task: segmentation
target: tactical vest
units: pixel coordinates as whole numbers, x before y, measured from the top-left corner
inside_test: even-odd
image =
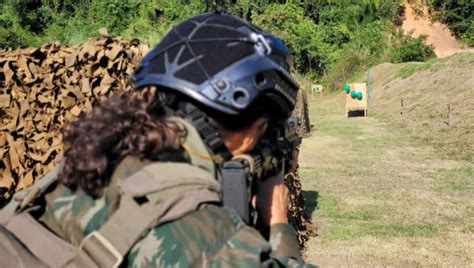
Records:
[[[120,179],[119,184],[120,202],[118,208],[98,230],[92,232],[84,238],[78,247],[59,237],[34,218],[31,213],[39,208],[29,205],[35,198],[42,195],[49,186],[56,181],[59,166],[29,188],[15,194],[9,204],[0,211],[0,267],[118,267],[134,244],[140,240],[150,229],[163,223],[175,220],[199,208],[201,204],[211,202],[220,202],[220,186],[215,177],[209,169],[213,169],[212,162],[195,155],[193,163],[154,162],[145,166],[140,170],[125,178]],[[184,126],[187,131],[186,145],[202,152],[205,148],[195,129],[182,119],[175,119],[179,123]],[[174,188],[178,189],[185,184],[186,191],[174,191],[174,194],[156,203],[150,202],[139,203],[135,200],[148,196],[152,193]]]

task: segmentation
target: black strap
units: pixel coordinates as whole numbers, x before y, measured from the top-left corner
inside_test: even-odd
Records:
[[[204,140],[205,144],[209,147],[214,154],[222,157],[226,161],[231,158],[231,154],[225,145],[224,141],[222,139],[216,129],[209,124],[207,115],[201,111],[196,107],[192,104],[186,103],[183,110],[190,118],[193,124]]]
[[[254,225],[256,221],[256,214],[252,213],[249,196],[249,177],[246,171],[247,167],[244,162],[238,161],[229,161],[232,156],[216,129],[215,129],[208,123],[208,119],[206,115],[192,104],[186,103],[183,108],[183,112],[187,114],[200,134],[204,141],[214,154],[222,157],[225,161],[222,167],[221,187],[222,191],[222,201],[224,206],[235,210],[245,223],[248,224]]]

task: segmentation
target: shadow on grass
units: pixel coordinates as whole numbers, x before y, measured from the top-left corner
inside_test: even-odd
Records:
[[[317,209],[318,203],[318,199],[319,195],[317,191],[310,190],[308,191],[303,190],[302,193],[304,197],[305,201],[305,206],[306,204],[305,211],[306,215],[307,215],[312,218],[312,216],[313,212]]]

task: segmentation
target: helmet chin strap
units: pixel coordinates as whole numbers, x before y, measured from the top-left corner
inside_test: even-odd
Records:
[[[221,178],[221,189],[222,205],[235,210],[246,224],[255,223],[256,221],[256,214],[252,212],[249,202],[249,195],[248,191],[249,187],[249,179],[242,164],[237,161],[230,161],[232,156],[216,129],[210,125],[207,115],[201,111],[195,106],[189,103],[184,103],[181,107],[181,111],[184,112],[191,121],[204,140],[207,145],[214,154],[224,160],[219,165],[222,171]]]
[[[189,103],[185,103],[182,110],[192,122],[193,124],[204,140],[205,143],[213,153],[217,156],[221,157],[225,162],[231,159],[232,155],[225,145],[223,140],[218,132],[214,127],[210,125],[207,115],[201,111],[195,106]]]

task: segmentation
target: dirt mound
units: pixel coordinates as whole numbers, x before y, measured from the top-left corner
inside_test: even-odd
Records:
[[[373,75],[373,101],[372,110],[383,115],[391,117],[402,126],[410,130],[414,136],[418,137],[427,142],[432,142],[437,145],[438,149],[446,151],[451,156],[465,160],[472,161],[474,154],[474,52],[465,52],[453,56],[441,59],[436,59],[423,63],[383,64],[375,67],[371,70]]]
[[[405,4],[405,19],[402,24],[402,27],[405,32],[413,31],[413,36],[418,37],[421,35],[428,35],[427,43],[434,45],[436,55],[439,57],[445,57],[464,51],[474,51],[472,48],[466,48],[457,41],[447,26],[441,23],[431,21],[428,15],[429,14],[426,7],[415,7],[409,4]]]

